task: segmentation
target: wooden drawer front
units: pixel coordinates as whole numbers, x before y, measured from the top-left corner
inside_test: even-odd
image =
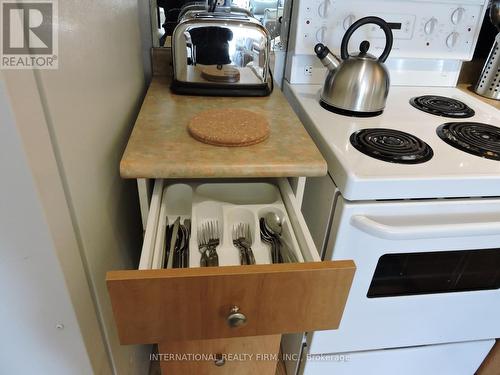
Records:
[[[196,375],[256,375],[275,375],[280,344],[281,335],[263,336],[239,338],[209,340],[175,341],[159,344],[160,364],[163,375],[191,374]],[[197,360],[192,360],[194,354],[198,356]],[[215,364],[214,357],[218,359],[218,365]]]
[[[315,330],[333,329],[338,328],[354,273],[355,267],[352,261],[331,261],[296,264],[285,264],[186,269],[131,271],[117,271],[108,273],[108,286],[121,344],[158,343],[171,340],[206,339],[279,334]],[[230,327],[226,321],[232,306],[238,306],[247,319],[247,325],[235,328]]]

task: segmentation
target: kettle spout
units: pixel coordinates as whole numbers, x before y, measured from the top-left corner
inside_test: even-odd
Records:
[[[316,45],[314,49],[317,56],[326,68],[330,71],[334,71],[340,66],[341,60],[330,51],[327,47],[320,43]]]

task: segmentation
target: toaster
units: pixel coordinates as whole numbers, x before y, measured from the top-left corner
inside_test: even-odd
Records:
[[[185,12],[174,31],[172,37],[173,78],[170,90],[177,94],[219,96],[267,96],[272,92],[273,84],[272,74],[270,70],[270,36],[268,31],[257,19],[244,13],[217,11],[211,12],[204,10]]]

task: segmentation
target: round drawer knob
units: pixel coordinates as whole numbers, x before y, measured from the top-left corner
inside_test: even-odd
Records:
[[[226,362],[225,358],[224,357],[221,353],[217,353],[215,357],[214,364],[218,367],[224,366]]]
[[[247,317],[242,313],[239,311],[239,307],[237,306],[233,306],[230,311],[230,313],[227,318],[227,323],[228,323],[230,327],[234,328],[238,327],[243,326],[245,325],[247,321]]]

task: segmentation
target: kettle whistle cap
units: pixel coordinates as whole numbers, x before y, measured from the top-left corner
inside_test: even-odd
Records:
[[[321,43],[317,43],[314,49],[314,50],[318,58],[322,59],[326,57],[330,52],[330,50],[326,46]]]

